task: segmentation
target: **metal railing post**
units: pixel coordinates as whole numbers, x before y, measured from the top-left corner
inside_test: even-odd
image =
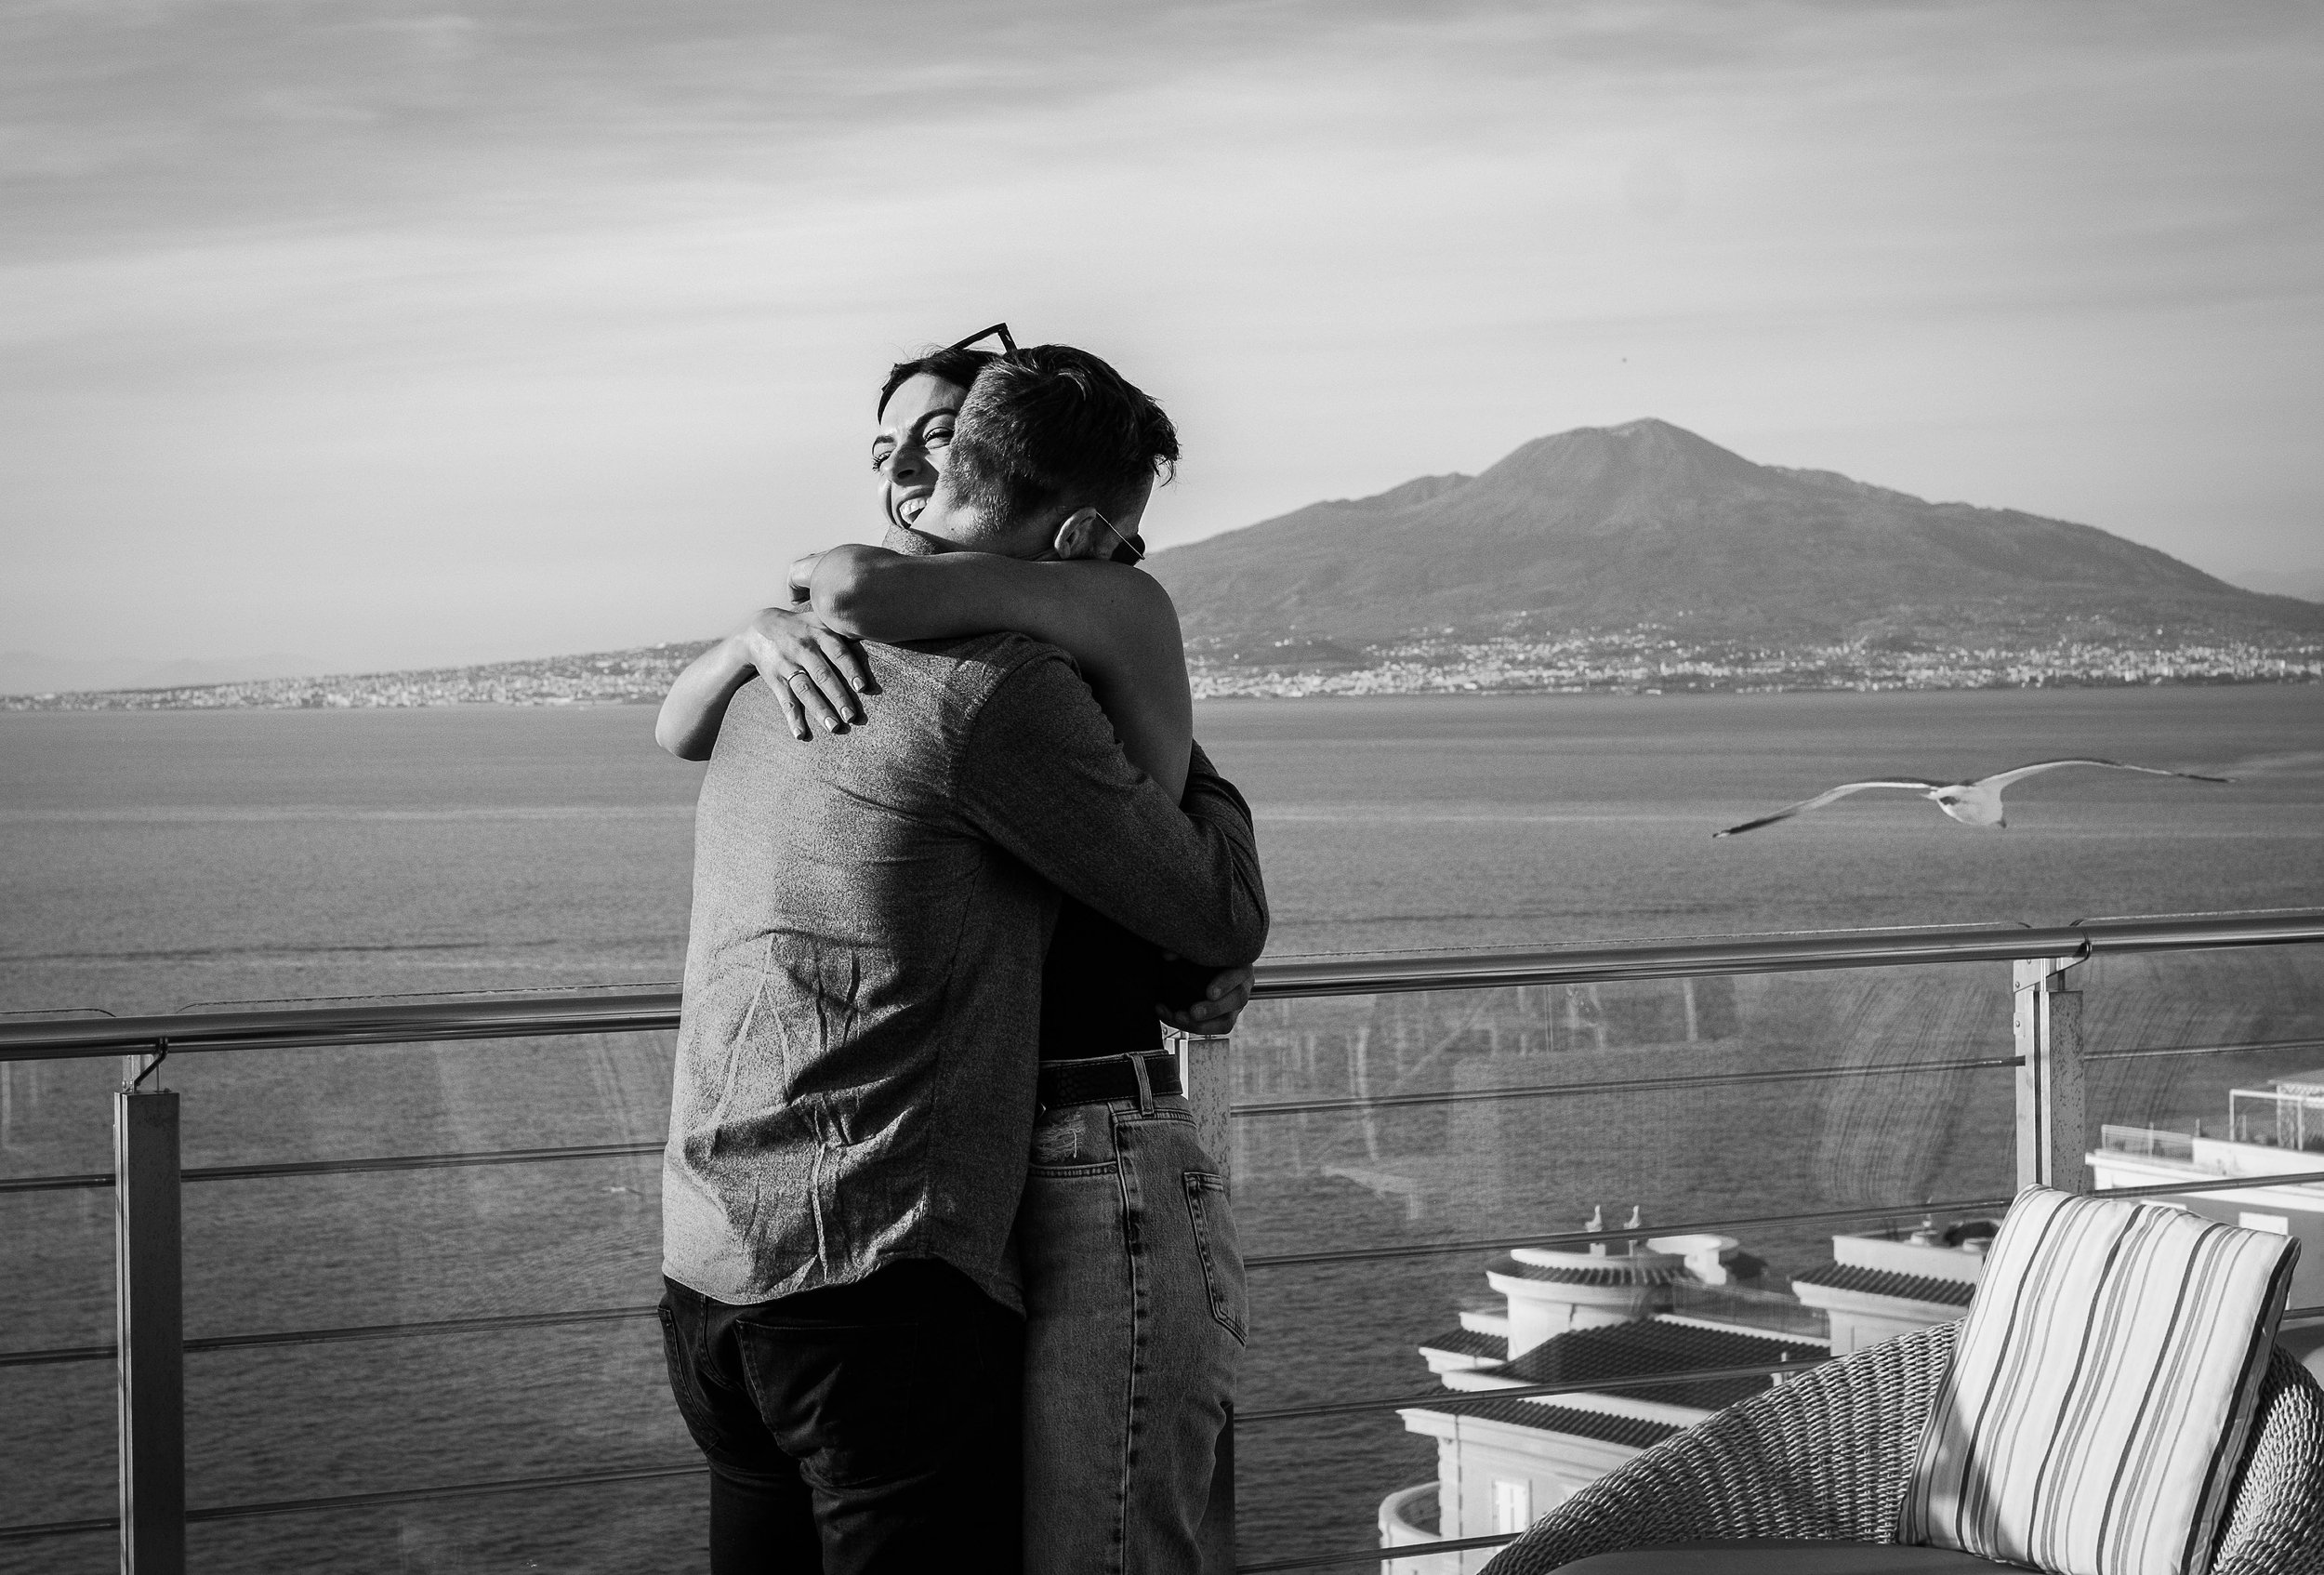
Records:
[[[1233,1162],[1231,1037],[1177,1036],[1182,1086],[1195,1116],[1198,1141],[1232,1188]],[[1216,1448],[1209,1501],[1201,1529],[1204,1575],[1232,1575],[1235,1563],[1235,1414],[1231,1405]]]
[[[1231,1185],[1233,1179],[1231,1036],[1171,1035],[1177,1044],[1182,1087],[1195,1116],[1198,1141]]]
[[[2064,972],[2083,960],[2080,956],[2019,960],[2013,963],[2013,1027],[2020,1065],[2016,1070],[2016,1186],[2039,1185],[2079,1193],[2091,1191],[2080,992],[2062,987]]]
[[[120,1529],[120,1567],[125,1575],[182,1575],[186,1566],[184,1409],[179,1109],[178,1093],[139,1086],[161,1063],[127,1056],[129,1075],[114,1099]]]

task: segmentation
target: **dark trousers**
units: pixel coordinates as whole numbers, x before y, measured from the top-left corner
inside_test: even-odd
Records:
[[[719,1303],[668,1279],[660,1309],[672,1390],[690,1432],[710,1463],[710,1544],[712,1575],[865,1575],[940,1569],[1013,1575],[1020,1568],[1022,1319],[987,1297],[959,1271],[930,1260],[891,1264],[860,1281],[746,1306]]]

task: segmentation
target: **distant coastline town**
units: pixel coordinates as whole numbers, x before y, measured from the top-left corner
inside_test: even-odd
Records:
[[[1735,692],[1938,690],[2317,682],[2324,679],[2324,644],[2279,645],[2182,639],[2142,645],[2121,642],[2068,642],[2035,648],[1901,645],[1892,640],[1763,648],[1688,642],[1658,625],[1577,633],[1555,637],[1441,638],[1356,649],[1294,642],[1247,652],[1192,651],[1190,666],[1196,698],[1509,693],[1642,694]],[[496,664],[354,675],[273,679],[173,687],[0,695],[0,711],[385,708],[471,705],[571,706],[657,703],[676,674],[710,642],[695,642]]]

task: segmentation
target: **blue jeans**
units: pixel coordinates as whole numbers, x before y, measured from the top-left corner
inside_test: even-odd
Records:
[[[1182,1098],[1161,1095],[1142,1113],[1136,1099],[1063,1107],[1040,1115],[1018,1232],[1025,1283],[1025,1575],[1196,1575],[1215,1458],[1247,1337],[1248,1305],[1239,1242],[1221,1172],[1196,1142],[1193,1114]]]

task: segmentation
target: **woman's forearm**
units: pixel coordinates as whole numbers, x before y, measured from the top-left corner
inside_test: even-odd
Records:
[[[685,668],[672,685],[656,718],[655,739],[660,746],[681,760],[699,761],[709,759],[729,703],[754,671],[740,640],[733,637],[718,642]]]
[[[891,642],[1012,630],[1062,648],[1073,656],[1115,726],[1128,758],[1176,797],[1184,783],[1192,721],[1182,647],[1174,607],[1158,583],[1134,569],[1105,562],[1026,562],[971,550],[918,557],[852,545],[821,554],[806,582],[817,612],[828,624],[858,638]]]
[[[816,613],[829,627],[856,638],[891,643],[1011,629],[1054,639],[1042,626],[1056,622],[1050,598],[1042,597],[1040,581],[1027,577],[1053,565],[1036,565],[984,552],[963,551],[929,556],[909,556],[877,547],[848,545],[820,554],[807,589]]]

